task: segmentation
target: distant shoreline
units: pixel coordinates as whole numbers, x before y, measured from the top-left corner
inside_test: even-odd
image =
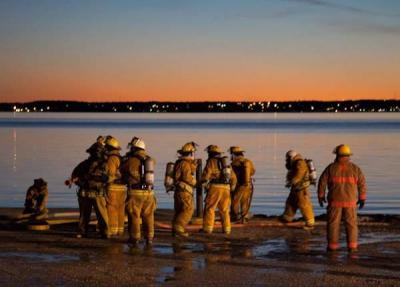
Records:
[[[400,100],[349,100],[345,101],[294,101],[280,102],[276,101],[240,102],[161,102],[154,101],[150,102],[91,102],[69,101],[38,101],[23,103],[0,103],[0,112],[85,112],[89,113],[104,112],[111,113],[115,112],[126,113],[206,113],[210,112],[217,113],[297,113],[301,112],[308,113],[328,113],[343,112],[347,113],[380,112],[400,112]]]

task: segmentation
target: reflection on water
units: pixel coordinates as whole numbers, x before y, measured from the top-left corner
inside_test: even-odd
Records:
[[[400,114],[292,114],[288,115],[258,114],[166,114],[162,115],[102,114],[52,114],[18,115],[14,119],[12,114],[4,113],[0,115],[0,206],[22,206],[26,188],[31,185],[34,178],[43,177],[48,181],[50,190],[49,207],[77,207],[75,191],[67,188],[62,184],[77,163],[87,157],[85,150],[96,138],[98,134],[112,134],[120,140],[123,147],[134,136],[139,136],[145,139],[150,154],[157,159],[156,182],[156,191],[160,208],[172,208],[173,196],[166,194],[163,188],[163,178],[166,162],[176,159],[176,150],[184,143],[192,140],[200,144],[201,148],[197,156],[205,159],[206,155],[203,148],[212,143],[220,145],[225,150],[232,145],[240,145],[246,149],[248,158],[253,159],[257,170],[253,206],[253,213],[279,214],[282,210],[288,192],[284,187],[285,170],[284,165],[284,154],[289,149],[296,149],[306,157],[313,159],[319,174],[333,159],[332,150],[335,145],[342,143],[348,143],[354,151],[354,161],[362,167],[366,175],[369,192],[367,204],[363,212],[368,213],[400,213],[400,195],[397,191],[399,184],[398,174],[400,158],[398,151],[400,144]],[[312,197],[317,215],[325,211],[318,206],[315,196]],[[31,125],[18,125],[15,120],[34,123]],[[102,123],[115,121],[115,125],[102,126]],[[81,122],[91,122],[90,126],[80,125]],[[76,122],[68,125],[62,124],[71,121]]]

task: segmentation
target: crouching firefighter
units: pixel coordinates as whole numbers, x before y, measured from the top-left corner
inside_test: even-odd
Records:
[[[105,173],[107,177],[106,199],[109,222],[110,233],[112,236],[123,235],[124,231],[125,213],[125,209],[126,187],[122,182],[120,170],[121,160],[120,152],[121,148],[119,142],[113,136],[109,136],[106,138],[105,145],[107,159],[105,167]]]
[[[305,221],[304,229],[309,229],[313,228],[315,222],[313,208],[310,196],[309,187],[311,183],[310,180],[310,172],[307,163],[300,154],[290,149],[286,154],[286,167],[288,171],[286,179],[286,187],[291,189],[289,195],[286,201],[285,210],[281,218],[285,222],[292,222],[297,210],[299,209]]]
[[[232,221],[240,220],[243,224],[248,221],[250,214],[249,214],[254,188],[252,178],[255,173],[255,169],[252,161],[244,157],[244,150],[237,146],[233,146],[229,149],[231,156],[232,161],[231,165],[233,170],[237,177],[237,184],[235,189],[232,193],[232,201],[231,216]]]
[[[351,151],[349,146],[345,145],[340,145],[335,148],[333,152],[336,156],[336,160],[326,168],[321,175],[318,185],[318,198],[321,208],[326,201],[325,189],[328,188],[327,200],[328,202],[327,213],[328,217],[327,222],[327,227],[328,251],[336,251],[339,247],[340,224],[343,218],[346,229],[347,241],[347,245],[349,252],[357,251],[358,243],[357,208],[358,203],[359,209],[363,208],[366,198],[366,183],[364,175],[360,168],[355,164],[350,161]]]
[[[228,158],[221,156],[222,152],[218,146],[214,145],[210,145],[205,149],[208,153],[208,158],[205,167],[203,171],[201,180],[207,191],[205,202],[204,216],[203,221],[203,231],[206,233],[212,233],[214,227],[215,215],[215,209],[218,207],[221,218],[223,231],[226,235],[231,233],[230,209],[231,199],[231,190],[234,190],[237,182],[236,175],[228,163]]]
[[[126,210],[128,217],[128,224],[129,240],[128,242],[134,245],[138,244],[141,238],[141,222],[144,230],[144,235],[147,245],[151,245],[154,237],[154,214],[156,207],[156,200],[153,189],[154,187],[154,170],[155,162],[145,151],[146,147],[144,142],[141,138],[134,137],[129,144],[130,149],[122,166],[121,170],[124,180],[127,184],[128,188],[128,194],[126,202]]]
[[[86,237],[91,217],[92,208],[94,208],[98,222],[100,233],[103,238],[108,238],[109,236],[108,218],[105,195],[105,190],[107,178],[104,175],[104,163],[105,165],[104,149],[101,144],[95,143],[88,149],[86,151],[89,155],[88,159],[84,160],[76,166],[72,172],[71,177],[64,183],[70,187],[75,183],[78,187],[77,195],[80,213],[77,238]]]
[[[197,144],[190,142],[183,145],[181,149],[177,151],[180,155],[179,159],[175,163],[173,176],[175,188],[174,199],[174,216],[172,222],[172,236],[181,236],[186,237],[189,235],[185,229],[193,215],[194,209],[194,204],[193,191],[196,185],[196,162],[194,156]]]
[[[48,195],[48,189],[47,182],[42,179],[43,178],[34,179],[34,184],[27,189],[26,195],[23,214],[30,215],[31,219],[36,220],[41,220],[47,218],[48,211],[47,207]]]

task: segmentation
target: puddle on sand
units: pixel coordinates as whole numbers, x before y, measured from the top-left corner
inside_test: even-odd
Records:
[[[169,266],[165,266],[167,267],[162,267],[160,270],[160,275],[156,277],[155,281],[158,283],[163,283],[175,280],[174,274],[175,270],[175,267]]]
[[[66,261],[79,261],[81,257],[77,256],[70,255],[56,254],[43,253],[27,252],[1,252],[0,254],[0,258],[11,258],[13,257],[25,259],[31,261],[36,261],[52,263],[58,263]]]
[[[400,236],[397,234],[389,234],[373,232],[369,232],[371,233],[361,233],[359,237],[359,244],[370,244],[384,242],[389,242],[394,241],[399,242],[400,240]]]

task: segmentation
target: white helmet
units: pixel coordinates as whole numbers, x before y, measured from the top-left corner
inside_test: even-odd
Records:
[[[136,147],[134,148],[139,148],[145,150],[146,148],[145,142],[140,138],[136,137],[134,137],[128,145],[129,146]]]

